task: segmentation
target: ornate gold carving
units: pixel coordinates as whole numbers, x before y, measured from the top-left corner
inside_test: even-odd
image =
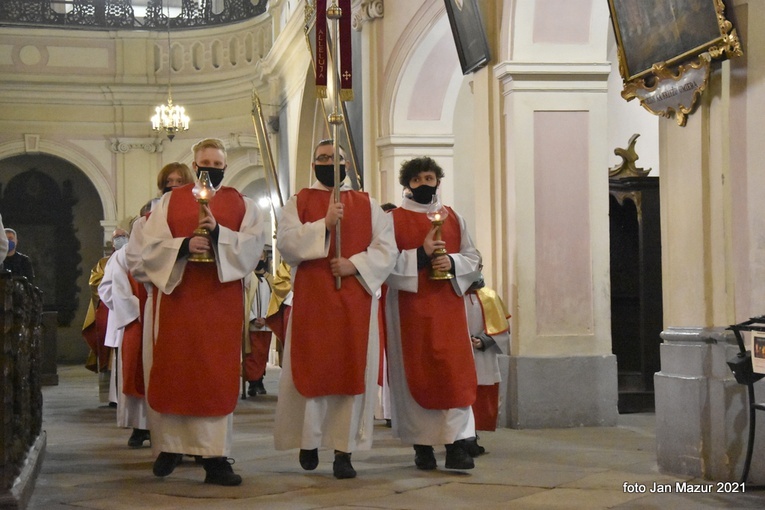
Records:
[[[636,167],[636,162],[639,158],[635,150],[636,141],[640,135],[637,132],[630,137],[627,148],[618,148],[614,149],[614,153],[622,158],[622,162],[609,169],[609,179],[623,179],[633,177],[645,177],[650,173],[651,169],[646,170]]]
[[[647,77],[625,82],[621,96],[628,101],[637,97],[644,108],[653,114],[669,118],[675,117],[679,126],[684,126],[688,115],[693,111],[697,101],[708,84],[710,61],[703,53],[699,58],[688,64],[681,65],[674,69],[667,68],[665,63],[653,64],[651,73]]]
[[[632,178],[642,178],[647,177],[652,168],[646,169],[636,167],[636,161],[640,158],[635,150],[636,140],[640,135],[636,133],[630,137],[627,148],[615,148],[614,153],[622,158],[622,162],[614,166],[609,169],[609,180],[622,180]],[[638,222],[642,225],[642,192],[633,190],[629,191],[621,191],[611,190],[610,193],[621,207],[625,200],[630,200],[635,204]]]
[[[722,38],[722,42],[719,46],[717,45],[711,47],[707,50],[713,58],[720,58],[724,55],[725,57],[730,58],[743,55],[743,51],[736,30],[731,22],[725,18],[724,12],[725,8],[723,0],[715,0],[715,8],[717,15],[718,23]]]

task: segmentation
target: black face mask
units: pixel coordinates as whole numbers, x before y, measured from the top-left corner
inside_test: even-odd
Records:
[[[334,187],[334,164],[315,164],[315,170],[316,178],[325,186],[329,188]],[[346,177],[345,164],[339,165],[340,173],[339,177],[341,183]]]
[[[413,189],[410,189],[413,200],[421,204],[430,204],[434,195],[435,195],[437,190],[437,186],[432,186],[423,184]]]
[[[163,194],[164,194],[173,190],[175,188],[167,186],[163,188],[162,193]]]
[[[207,171],[210,179],[211,184],[214,188],[218,188],[223,179],[225,169],[221,169],[209,167],[205,167],[197,166],[197,179],[200,176],[202,171]]]

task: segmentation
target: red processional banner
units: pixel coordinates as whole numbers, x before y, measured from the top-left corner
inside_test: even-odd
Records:
[[[342,12],[341,18],[336,21],[338,30],[335,34],[339,39],[339,58],[333,56],[337,74],[339,78],[340,100],[345,101],[354,100],[352,86],[352,44],[351,40],[352,28],[352,0],[336,0]],[[316,75],[317,97],[327,98],[327,77],[329,73],[328,54],[329,30],[327,20],[327,0],[316,0],[316,23],[315,27],[316,49],[316,60],[315,65]]]
[[[323,98],[327,98],[327,80],[328,70],[327,47],[327,28],[326,5],[326,0],[316,0],[316,24],[315,28],[316,48],[316,59],[315,68],[316,78],[317,96]]]
[[[352,78],[352,47],[351,34],[352,26],[351,22],[352,18],[352,9],[351,0],[339,0],[339,4],[342,11],[342,16],[339,22],[340,42],[340,97],[342,101],[353,101]]]

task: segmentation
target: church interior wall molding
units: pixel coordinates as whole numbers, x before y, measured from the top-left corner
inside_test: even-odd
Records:
[[[125,154],[133,150],[142,150],[148,153],[158,153],[163,151],[163,141],[155,137],[150,138],[112,138],[111,141],[110,150],[116,154]]]
[[[363,24],[371,22],[384,16],[384,0],[354,0],[353,5],[353,11],[352,26],[354,30],[361,31],[363,28]]]

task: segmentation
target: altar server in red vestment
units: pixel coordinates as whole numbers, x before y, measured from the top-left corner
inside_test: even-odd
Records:
[[[106,264],[103,278],[98,287],[98,292],[102,302],[109,310],[105,344],[113,349],[112,366],[116,367],[116,376],[117,424],[121,427],[132,428],[133,432],[128,442],[128,446],[135,448],[142,446],[143,442],[150,439],[144,393],[144,382],[141,358],[142,327],[140,319],[140,312],[146,301],[146,288],[130,276],[125,257],[126,249],[121,247],[115,251]]]
[[[476,402],[472,405],[477,430],[486,431],[494,431],[498,420],[499,404],[499,385],[501,378],[499,356],[509,354],[510,340],[509,316],[500,297],[493,289],[486,287],[482,275],[471,286],[466,295],[465,300],[469,329],[473,346],[478,384]],[[485,453],[484,448],[478,444],[477,437],[465,442],[469,454],[474,457]]]
[[[113,377],[111,362],[112,354],[112,347],[106,344],[109,309],[101,300],[98,292],[98,288],[104,276],[105,267],[111,255],[101,258],[91,270],[89,281],[91,297],[85,320],[82,329],[82,333],[91,350],[85,366],[98,374],[99,396],[101,402],[108,402],[110,406],[117,406],[116,384]],[[112,244],[115,250],[124,245],[129,237],[127,231],[121,228],[116,228],[112,233]]]
[[[220,485],[239,485],[242,478],[233,472],[229,457],[232,440],[232,419],[239,393],[241,341],[244,324],[243,279],[254,270],[264,247],[266,225],[256,204],[232,188],[221,186],[226,164],[225,147],[219,139],[205,139],[193,146],[195,172],[208,171],[216,193],[207,205],[203,206],[204,216],[200,219],[200,205],[192,194],[193,184],[179,187],[164,195],[155,207],[144,228],[143,268],[157,290],[153,313],[153,352],[146,389],[153,451],[158,454],[153,467],[155,476],[168,476],[184,454],[202,456],[206,475],[205,482]],[[214,250],[215,262],[190,262],[189,255],[203,253]],[[197,226],[207,228],[211,233],[210,238],[194,234]]]
[[[148,427],[148,409],[145,396],[145,381],[147,377],[144,371],[144,357],[147,353],[143,341],[151,338],[151,313],[154,289],[144,272],[141,253],[144,242],[142,232],[153,205],[160,200],[155,197],[142,207],[140,214],[131,224],[130,238],[122,253],[119,263],[115,265],[112,294],[116,306],[128,313],[121,316],[120,321],[124,326],[124,334],[118,354],[119,359],[118,388],[117,425],[124,427],[132,427],[133,431],[128,441],[128,447],[138,448],[151,439]],[[163,166],[157,176],[158,197],[178,186],[194,182],[194,177],[189,167],[184,163],[172,162]],[[138,315],[132,321],[128,320],[134,315],[131,302],[139,305]],[[123,268],[128,271],[128,276],[122,274]],[[131,294],[121,291],[130,290]]]
[[[393,217],[396,242],[400,252],[394,269],[387,281],[388,286],[386,308],[387,357],[391,395],[393,435],[414,446],[416,467],[429,471],[437,467],[433,445],[446,445],[446,469],[470,469],[475,465],[465,448],[464,440],[475,436],[475,424],[471,407],[475,400],[477,382],[463,296],[477,276],[481,257],[468,233],[464,219],[450,208],[441,228],[441,240],[436,240],[436,231],[426,213],[444,174],[440,166],[428,156],[403,162],[398,180],[407,190],[401,206],[389,213]],[[454,275],[451,280],[431,280],[428,273],[431,267]],[[434,256],[434,250],[444,247],[449,255]]]
[[[300,448],[299,461],[304,470],[313,470],[319,465],[318,447],[334,449],[333,475],[337,478],[352,478],[357,475],[351,463],[351,452],[371,448],[379,366],[378,292],[395,262],[395,241],[392,234],[390,217],[364,192],[341,188],[340,203],[334,200],[334,157],[341,157],[341,185],[345,175],[343,150],[336,156],[332,140],[322,140],[314,150],[313,170],[318,181],[291,198],[284,207],[278,223],[277,247],[285,262],[291,266],[293,299],[287,333],[275,423],[275,445],[278,450]],[[335,255],[335,224],[341,219],[341,257]],[[341,276],[341,289],[336,289],[335,279]]]
[[[250,280],[247,292],[245,312],[249,314],[249,326],[245,333],[245,350],[244,367],[246,378],[249,384],[247,392],[249,396],[263,395],[267,393],[264,383],[272,336],[272,331],[265,321],[271,298],[273,277],[269,271],[269,260],[268,249],[264,251]]]

